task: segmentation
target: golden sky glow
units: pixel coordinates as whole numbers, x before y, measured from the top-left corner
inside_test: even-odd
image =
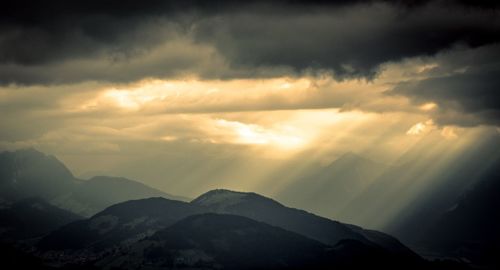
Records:
[[[235,121],[229,121],[222,119],[216,119],[215,126],[231,130],[235,133],[235,143],[251,144],[264,145],[268,145],[286,148],[296,148],[301,146],[305,143],[305,139],[300,136],[300,131],[295,128],[288,126],[282,127],[278,130],[269,130],[255,124],[246,124]]]
[[[403,96],[389,93],[395,84],[426,77],[428,72],[438,67],[433,61],[418,58],[397,63],[387,63],[374,80],[358,79],[336,79],[330,73],[296,76],[278,76],[266,78],[214,80],[190,76],[168,79],[144,79],[134,82],[121,84],[90,82],[72,85],[0,87],[0,97],[6,111],[17,118],[4,119],[0,124],[2,129],[11,133],[12,138],[0,141],[0,147],[6,149],[33,146],[43,151],[55,154],[65,162],[75,174],[84,177],[97,174],[118,175],[141,180],[154,187],[185,196],[195,196],[209,189],[224,188],[255,191],[271,196],[282,196],[298,177],[328,165],[346,153],[352,152],[385,164],[415,163],[415,170],[429,165],[425,161],[442,160],[441,154],[458,155],[472,144],[480,135],[491,131],[491,127],[462,127],[436,122],[436,115],[444,109],[436,102],[415,101]],[[350,209],[355,206],[358,193],[352,193],[350,199],[338,204],[336,208],[320,209],[324,215],[340,215],[343,219],[378,226],[401,209],[384,205],[378,206],[387,209],[384,218],[371,217],[371,212],[352,217]],[[427,176],[421,175],[422,186],[409,187],[405,198],[416,196],[443,167],[450,166],[451,157],[446,157],[446,161],[434,162]],[[367,187],[377,176],[364,179]],[[409,153],[426,153],[416,154],[413,159],[408,158]],[[28,122],[35,125],[19,125]],[[399,179],[402,183],[411,179]]]
[[[363,151],[370,142],[366,137],[376,138],[388,133],[409,142],[416,136],[420,136],[434,130],[441,133],[443,138],[452,139],[461,136],[455,127],[435,125],[431,114],[439,108],[436,103],[413,104],[403,97],[385,94],[396,81],[404,81],[417,76],[423,76],[430,69],[438,67],[436,63],[417,59],[397,64],[387,64],[377,78],[371,81],[356,79],[337,80],[327,73],[316,76],[294,76],[254,79],[216,80],[204,80],[191,77],[170,80],[146,79],[128,84],[105,84],[89,83],[73,85],[70,92],[66,86],[48,87],[27,87],[23,89],[1,88],[0,92],[5,100],[29,102],[29,97],[50,92],[54,98],[46,106],[34,108],[37,114],[66,119],[65,125],[42,133],[39,137],[15,142],[1,142],[4,147],[34,144],[49,148],[52,143],[63,138],[69,141],[89,141],[84,151],[122,151],[121,141],[194,142],[218,144],[247,145],[281,158],[286,158],[299,150],[320,147],[325,154],[332,149],[337,153],[349,149]],[[358,137],[357,142],[346,148],[341,139]],[[74,134],[79,128],[84,126],[88,135]],[[34,117],[29,110],[22,113],[27,117]],[[57,151],[61,151],[64,144],[60,142]],[[399,126],[396,130],[393,125]]]
[[[80,179],[101,175],[127,177],[169,193],[193,198],[211,189],[222,188],[260,193],[277,199],[285,204],[332,218],[372,228],[382,226],[440,185],[439,179],[472,179],[500,157],[500,141],[500,7],[496,4],[468,1],[371,1],[237,1],[218,1],[215,6],[197,1],[186,1],[180,5],[171,1],[138,1],[118,7],[107,1],[103,4],[68,1],[44,1],[43,8],[16,0],[0,11],[5,13],[0,22],[0,151],[31,147],[59,158]]]

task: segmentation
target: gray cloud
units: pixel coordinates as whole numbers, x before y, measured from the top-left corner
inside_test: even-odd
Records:
[[[428,72],[430,77],[425,79],[401,83],[394,88],[390,93],[407,96],[416,103],[435,102],[439,107],[434,116],[439,124],[455,124],[467,126],[482,124],[500,125],[500,45],[491,45],[472,50],[459,50],[443,54],[436,57],[437,66]]]
[[[65,1],[55,0],[41,3],[37,1],[9,1],[0,12],[0,85],[68,85],[91,81],[117,83],[126,83],[148,78],[175,78],[193,76],[209,79],[262,78],[281,76],[332,74],[336,79],[355,78],[374,78],[381,73],[381,65],[419,58],[437,61],[438,66],[425,73],[425,78],[399,84],[391,93],[408,97],[416,103],[434,101],[440,106],[433,116],[439,123],[467,125],[498,124],[499,108],[498,83],[500,64],[495,59],[499,59],[500,25],[499,6],[493,1],[373,1],[252,1],[238,4],[233,1],[173,1]],[[366,105],[367,101],[339,99],[337,92],[328,90],[307,98],[310,104],[286,102],[268,95],[269,101],[258,100],[259,104],[238,104],[239,110],[272,109],[280,102],[282,108],[311,108],[340,107],[344,109],[360,109],[381,111],[392,110],[385,103]],[[8,108],[26,106],[53,106],[54,93],[51,98],[40,98],[44,102],[28,99],[8,104]],[[235,105],[224,110],[235,110]],[[359,92],[353,98],[360,98]]]
[[[304,10],[292,10],[285,13],[264,11],[260,12],[244,11],[223,16],[210,17],[198,23],[196,30],[198,41],[214,43],[216,47],[235,66],[290,66],[299,71],[307,69],[331,69],[339,76],[373,76],[376,72],[379,64],[389,61],[396,61],[404,58],[425,55],[432,55],[440,51],[451,48],[454,44],[461,43],[472,47],[496,41],[500,28],[500,23],[497,10],[465,9],[461,7],[432,4],[406,9],[393,5],[376,3],[355,5],[338,8],[313,8]]]
[[[169,77],[192,74],[203,77],[218,78],[252,77],[276,74],[330,70],[340,77],[374,76],[380,64],[408,57],[434,54],[460,42],[473,47],[497,41],[500,27],[498,10],[495,5],[478,6],[462,1],[412,1],[411,6],[401,1],[312,1],[255,1],[237,4],[232,1],[177,1],[144,1],[47,1],[43,3],[36,1],[11,1],[2,10],[0,24],[0,84],[47,84],[77,82],[92,80],[118,82],[132,81],[148,77]]]

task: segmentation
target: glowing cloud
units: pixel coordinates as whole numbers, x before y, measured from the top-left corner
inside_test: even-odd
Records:
[[[228,121],[224,119],[217,119],[215,122],[216,126],[230,131],[234,137],[232,140],[235,143],[259,145],[268,145],[283,148],[296,148],[305,145],[305,139],[297,134],[297,131],[291,127],[285,127],[278,130],[271,130],[255,124],[247,124],[235,121]]]
[[[406,133],[408,135],[418,135],[429,132],[435,128],[434,122],[432,120],[428,120],[425,122],[420,122],[412,126]]]
[[[454,139],[458,138],[457,129],[457,128],[449,126],[447,126],[442,129],[441,134],[445,139]]]
[[[424,111],[429,111],[433,110],[437,108],[437,105],[438,104],[430,102],[432,103],[426,103],[420,106],[419,108]]]

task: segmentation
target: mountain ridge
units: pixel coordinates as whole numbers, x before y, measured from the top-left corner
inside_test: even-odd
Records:
[[[53,205],[70,211],[80,215],[89,217],[111,205],[129,200],[159,196],[179,200],[187,200],[183,197],[172,195],[148,186],[140,182],[122,177],[96,176],[89,180],[83,180],[76,178],[64,164],[53,155],[48,155],[31,147],[14,151],[6,151],[0,152],[0,200],[13,202],[24,198],[39,197]]]
[[[225,189],[217,189],[205,193],[194,199],[191,203],[203,206],[216,213],[241,215],[246,217],[295,232],[329,245],[334,245],[343,239],[351,239],[360,241],[366,244],[374,244],[392,251],[399,254],[404,254],[409,256],[418,257],[415,253],[405,246],[398,240],[393,237],[383,233],[371,230],[366,230],[356,225],[346,224],[316,215],[303,210],[288,207],[274,200],[258,194],[250,192],[236,192]]]

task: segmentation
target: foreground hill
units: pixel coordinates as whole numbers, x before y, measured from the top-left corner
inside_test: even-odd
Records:
[[[403,261],[375,247],[370,247],[358,241],[351,240],[332,247],[289,231],[240,216],[216,214],[211,213],[191,216],[184,219],[171,226],[166,228],[120,252],[99,261],[97,265],[106,269],[116,268],[125,269],[153,268],[176,269],[328,269],[342,267],[368,265],[382,267],[395,267],[405,265],[409,268],[424,261]]]
[[[357,226],[345,224],[315,215],[302,210],[287,207],[269,198],[253,193],[248,193],[225,190],[214,190],[206,193],[193,200],[192,203],[201,207],[204,207],[211,212],[232,214],[244,216],[255,220],[260,221],[298,233],[321,242],[328,245],[335,245],[341,240],[348,239],[360,241],[366,244],[379,246],[394,253],[411,257],[417,257],[417,255],[407,248],[396,239],[386,234],[377,231],[367,230]]]
[[[38,198],[27,198],[12,204],[4,204],[0,210],[0,239],[4,241],[10,241],[27,239],[44,235],[64,225],[83,218],[72,213],[49,204],[43,200]]]
[[[72,262],[77,258],[86,258],[85,261],[94,261],[117,253],[130,252],[129,248],[137,248],[136,244],[153,235],[158,236],[160,232],[169,228],[181,222],[176,228],[191,224],[192,229],[204,230],[207,224],[221,226],[221,230],[227,226],[232,226],[234,218],[226,218],[222,213],[236,215],[246,220],[251,219],[254,224],[263,224],[298,235],[323,247],[335,248],[342,242],[343,252],[348,252],[343,257],[357,256],[358,251],[367,256],[389,256],[391,261],[418,262],[422,259],[394,238],[380,232],[365,230],[357,226],[345,224],[317,216],[298,209],[288,208],[273,200],[254,193],[246,193],[223,190],[214,190],[206,193],[189,203],[161,198],[153,198],[129,201],[111,206],[88,219],[76,221],[64,226],[41,239],[38,244],[38,248],[43,257],[64,264]],[[209,223],[197,222],[184,223],[180,221],[193,215],[215,213],[220,214],[207,217]],[[218,236],[207,234],[206,238],[216,242],[219,241]],[[246,240],[238,240],[243,246],[247,240],[249,245],[254,239],[250,237]],[[182,238],[175,238],[182,243],[191,240]],[[322,251],[314,256],[319,256],[314,261],[325,255]],[[192,255],[197,258],[198,253]]]
[[[38,245],[41,250],[87,250],[93,252],[98,252],[127,243],[131,243],[152,234],[158,230],[168,226],[187,216],[202,212],[202,210],[188,203],[160,198],[148,198],[150,199],[134,200],[114,205],[102,211],[88,219],[77,221],[64,226],[48,235],[41,240]]]

